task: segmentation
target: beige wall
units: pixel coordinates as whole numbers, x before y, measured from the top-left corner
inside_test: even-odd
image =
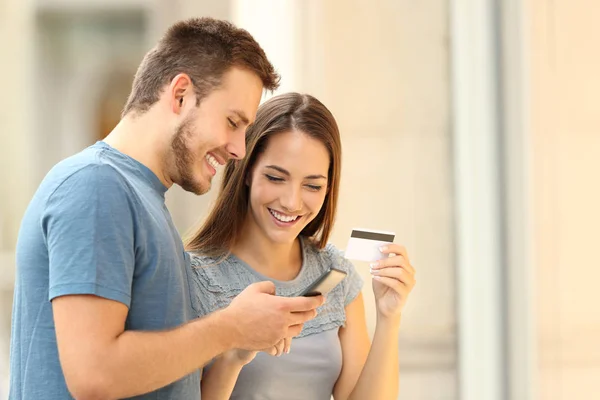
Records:
[[[0,169],[3,173],[3,180],[0,189],[0,398],[8,398],[8,365],[10,326],[10,316],[12,300],[12,283],[14,272],[14,259],[12,254],[21,217],[30,198],[33,186],[30,181],[31,172],[30,161],[32,159],[30,138],[26,134],[31,122],[33,91],[31,80],[31,27],[33,23],[30,2],[26,0],[0,0],[0,51],[2,58],[0,65],[0,83],[3,93],[0,97]]]
[[[600,260],[598,253],[600,218],[600,116],[598,105],[600,101],[600,48],[597,41],[600,36],[600,3],[593,1],[556,0],[552,2],[529,0],[531,48],[530,72],[531,90],[531,118],[534,154],[533,159],[536,279],[537,287],[536,305],[537,311],[539,386],[540,399],[600,399],[600,309],[597,297],[600,280]]]
[[[3,172],[3,180],[0,190],[0,250],[12,250],[16,241],[16,233],[26,206],[31,196],[33,186],[30,180],[32,154],[31,149],[32,143],[27,134],[32,122],[33,102],[33,89],[31,76],[32,66],[32,35],[33,15],[29,0],[5,0],[0,3],[0,48],[3,55],[1,64],[0,83],[3,93],[0,97],[0,158],[0,167]]]
[[[332,240],[338,245],[345,246],[350,230],[355,226],[396,231],[396,242],[405,245],[418,271],[418,282],[407,308],[400,337],[402,399],[457,399],[455,343],[456,333],[453,224],[452,166],[449,92],[448,1],[426,0],[417,2],[351,1],[325,1],[321,13],[323,76],[316,80],[323,85],[310,87],[331,109],[340,124],[344,149],[343,174],[338,219]],[[355,263],[367,282],[364,289],[371,332],[374,327],[374,307],[367,264]]]

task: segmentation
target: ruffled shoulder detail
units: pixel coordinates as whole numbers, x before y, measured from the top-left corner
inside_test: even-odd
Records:
[[[328,294],[326,303],[318,309],[318,316],[304,324],[303,330],[298,337],[302,337],[319,333],[345,325],[346,319],[345,307],[356,297],[361,290],[363,285],[363,281],[357,273],[352,263],[343,257],[343,252],[338,249],[332,244],[328,244],[324,249],[320,250],[313,246],[307,247],[306,256],[312,261],[311,265],[319,265],[319,273],[310,281],[305,283],[305,288],[317,277],[331,267],[345,271],[347,275],[342,282],[338,285]]]
[[[191,281],[191,299],[192,307],[198,314],[198,316],[203,316],[228,306],[235,297],[248,286],[257,281],[255,277],[244,268],[240,266],[230,257],[223,259],[217,259],[197,254],[198,253],[190,253],[191,265],[190,277]]]
[[[303,267],[298,277],[292,281],[286,282],[271,280],[276,284],[276,295],[290,297],[298,295],[331,266],[347,273],[347,277],[328,294],[326,303],[318,309],[318,315],[313,319],[305,323],[302,331],[298,337],[303,337],[336,328],[344,325],[346,319],[345,308],[359,293],[363,284],[362,280],[356,272],[352,263],[343,258],[343,253],[330,244],[321,250],[303,240]],[[229,305],[232,300],[250,284],[263,280],[238,258],[233,255],[220,260],[200,255],[196,253],[190,253],[191,271],[190,271],[192,306],[199,316],[203,316]]]

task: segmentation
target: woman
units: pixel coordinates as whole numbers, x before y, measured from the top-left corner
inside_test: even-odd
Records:
[[[305,324],[300,335],[261,353],[237,350],[222,354],[205,369],[202,381],[202,396],[204,400],[228,399],[331,399],[396,399],[398,391],[398,335],[402,308],[415,283],[414,272],[404,248],[393,243],[382,250],[382,260],[371,266],[377,310],[377,325],[372,345],[369,341],[361,292],[362,282],[351,263],[343,258],[335,247],[327,244],[335,217],[340,177],[341,147],[337,124],[328,109],[316,99],[308,95],[289,93],[272,98],[259,108],[255,122],[247,131],[247,157],[227,164],[220,193],[214,208],[204,224],[186,243],[192,259],[193,306],[200,316],[224,307],[248,285],[258,281],[269,280],[275,283],[278,296],[296,296],[330,266],[345,270],[347,277],[328,294],[326,303],[318,309],[318,316]]]

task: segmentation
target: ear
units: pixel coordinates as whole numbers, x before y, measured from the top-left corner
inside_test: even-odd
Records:
[[[195,106],[195,94],[193,84],[190,77],[186,73],[181,73],[174,77],[170,84],[167,92],[168,98],[172,112],[179,115],[184,109],[190,105],[189,103],[193,101],[193,105]]]

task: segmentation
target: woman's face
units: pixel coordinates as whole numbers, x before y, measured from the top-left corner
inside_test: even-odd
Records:
[[[323,205],[327,192],[327,184],[330,159],[329,154],[323,143],[299,131],[289,131],[271,136],[264,152],[259,157],[246,182],[250,188],[250,218],[267,238],[276,243],[292,243],[303,229],[317,216]]]

